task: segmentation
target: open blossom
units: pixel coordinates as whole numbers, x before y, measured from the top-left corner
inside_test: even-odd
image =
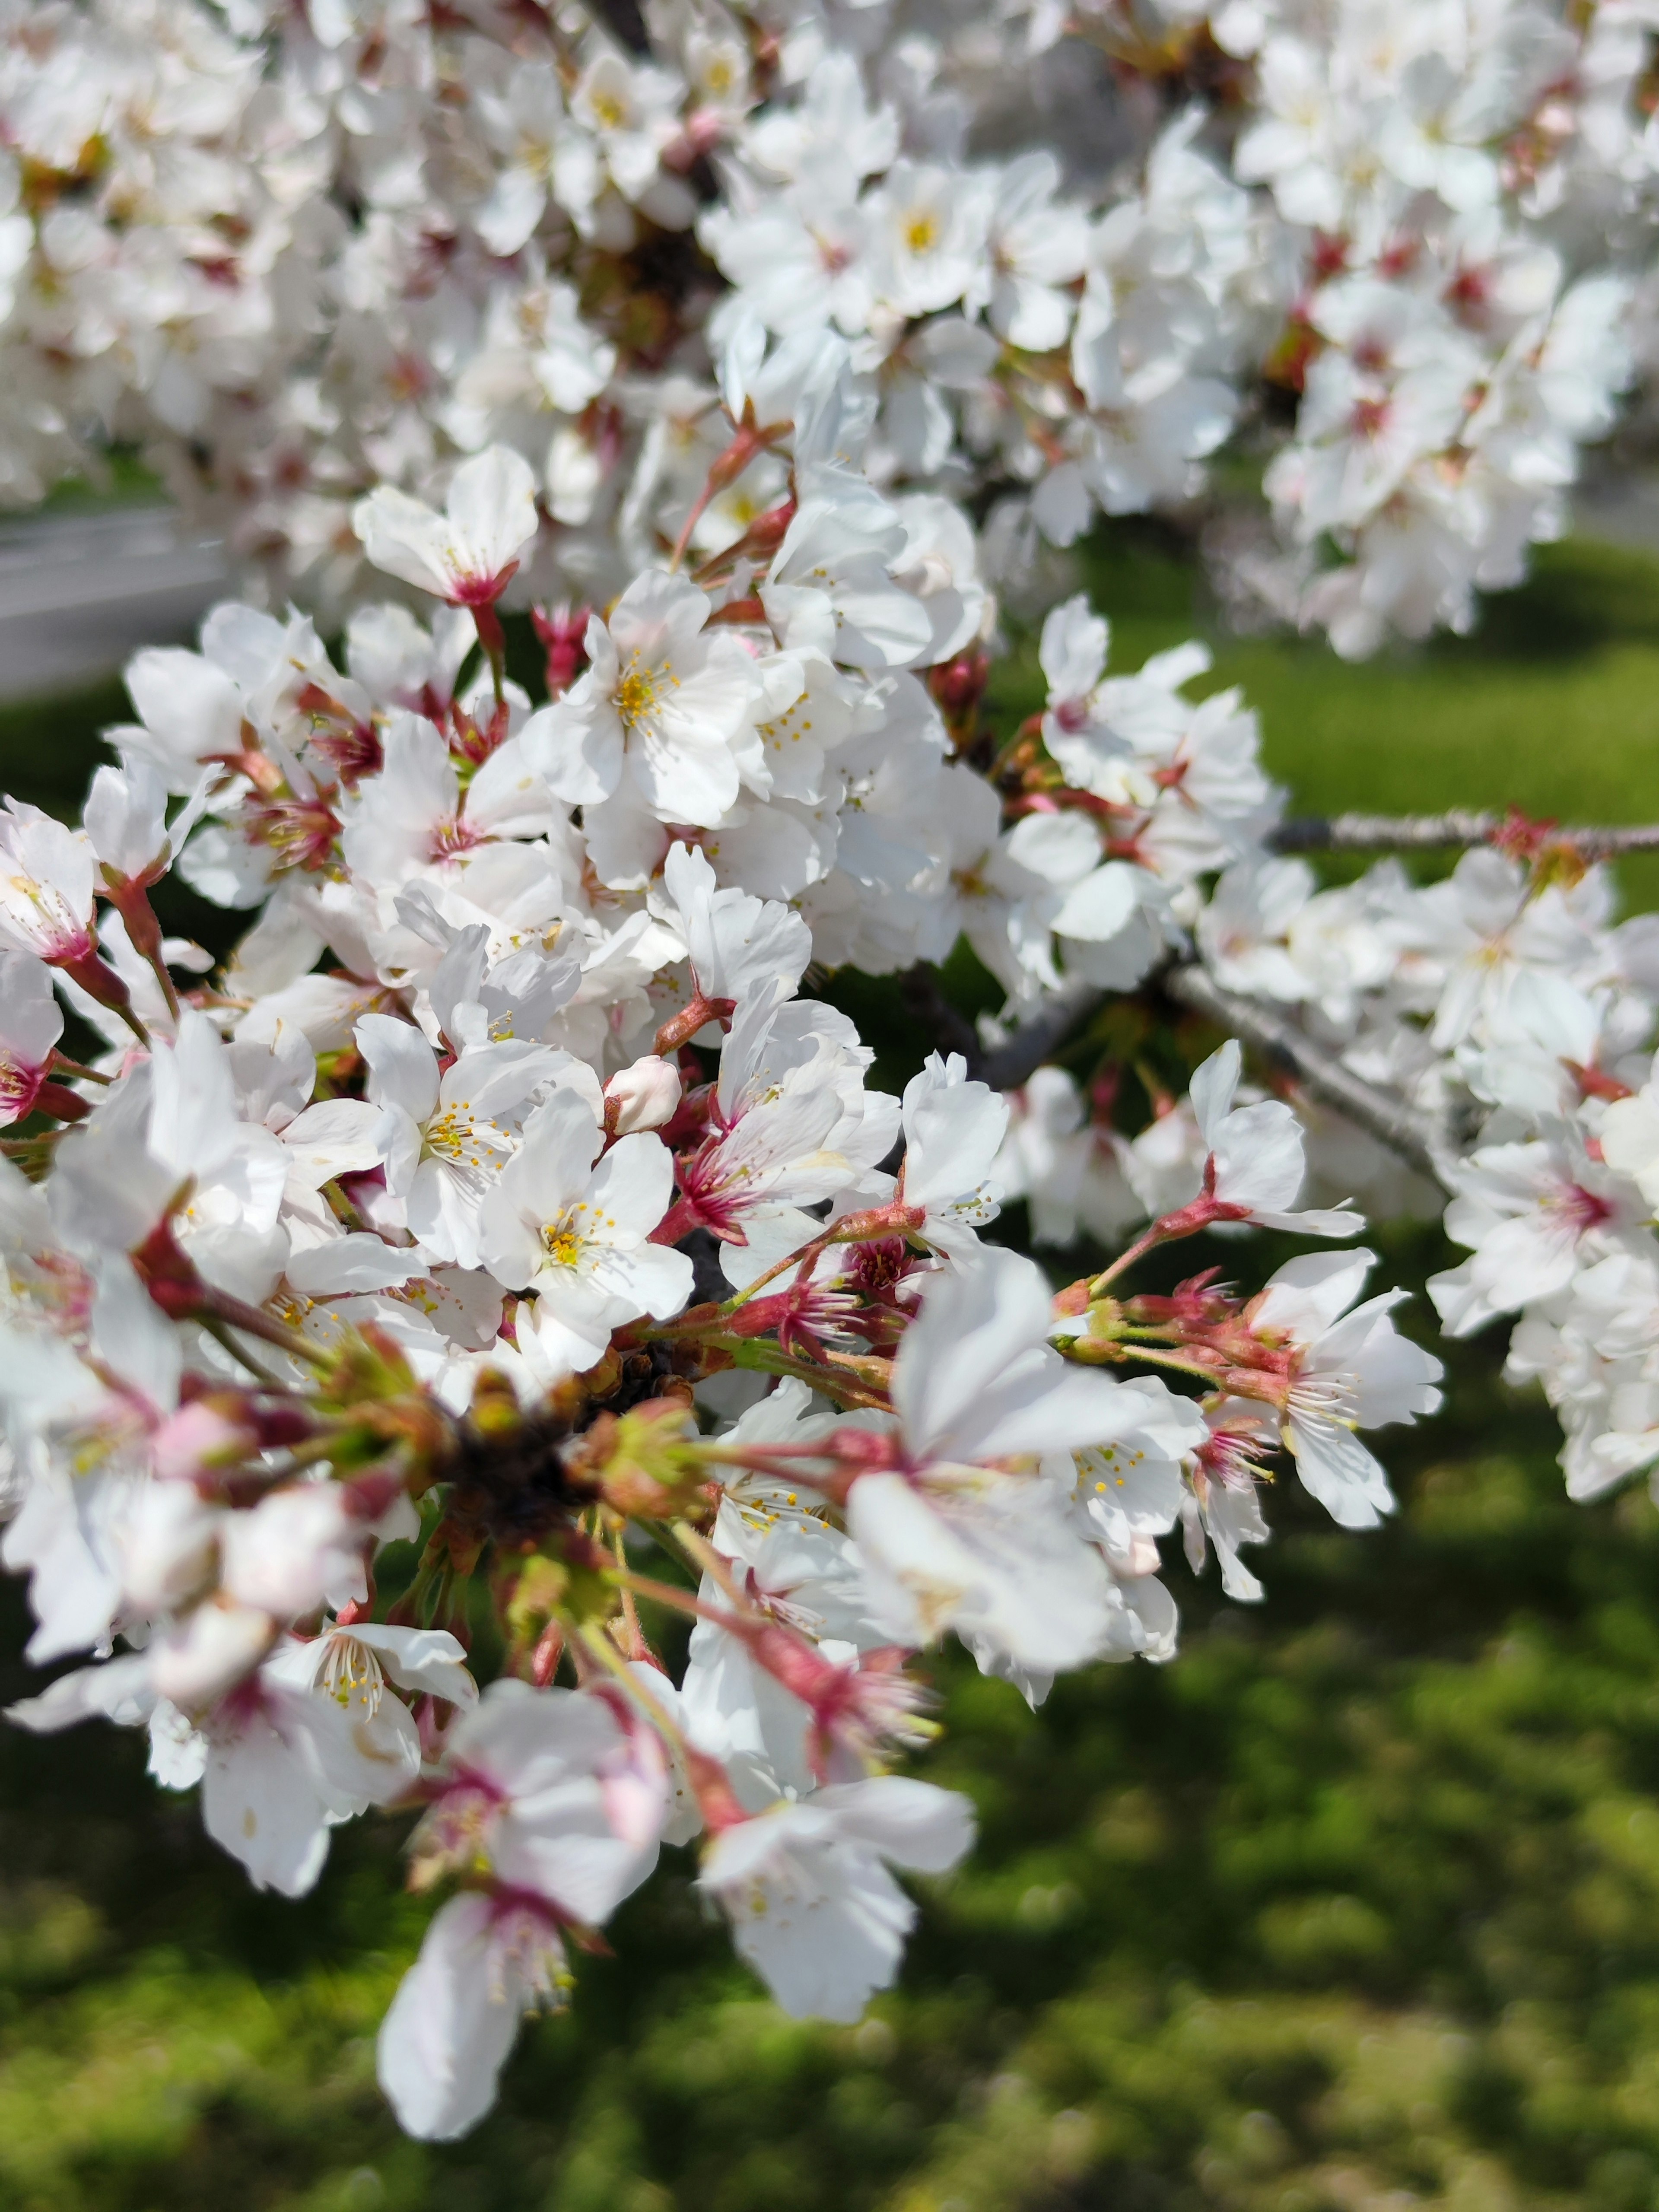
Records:
[[[694,991],[697,998],[737,1005],[781,1000],[794,989],[811,957],[811,934],[799,916],[779,902],[755,898],[735,888],[717,889],[714,870],[703,853],[678,842],[669,849],[663,864],[663,885],[684,939]]]
[[[738,1950],[761,1974],[784,2009],[793,2015],[847,2022],[859,2018],[872,1991],[891,1981],[916,1910],[887,1870],[891,1864],[935,1875],[950,1869],[969,1849],[974,1831],[971,1808],[963,1797],[906,1778],[884,1777],[825,1789],[721,1831],[706,1856],[699,1881],[730,1917]]]
[[[1052,1668],[1075,1665],[1100,1648],[1105,1634],[1105,1575],[1098,1561],[1069,1539],[1064,1498],[1033,1465],[1018,1473],[1000,1464],[1095,1443],[1113,1433],[1115,1386],[1103,1376],[1067,1370],[1047,1343],[1052,1313],[1038,1271],[1012,1254],[991,1250],[962,1276],[937,1279],[902,1344],[892,1383],[897,1426],[894,1469],[864,1475],[852,1486],[848,1527],[860,1547],[878,1618],[898,1641],[930,1643],[949,1626],[970,1633],[1024,1665]]]
[[[900,516],[867,487],[827,478],[822,489],[802,497],[762,591],[762,603],[786,647],[811,649],[850,667],[868,670],[914,665],[932,641],[932,624],[921,600],[905,589],[895,574],[907,550],[907,534]]]
[[[687,1226],[702,1225],[726,1243],[743,1247],[758,1232],[775,1237],[800,1228],[802,1240],[811,1232],[803,1209],[842,1193],[875,1188],[874,1173],[898,1131],[897,1102],[862,1086],[867,1057],[846,1019],[828,1007],[793,1002],[773,1010],[763,997],[751,999],[734,1018],[724,1048],[709,1120],[710,1133],[681,1164],[676,1212]]]
[[[540,1092],[566,1073],[568,1056],[514,1038],[465,1049],[441,1073],[432,1048],[412,1025],[368,1014],[357,1025],[354,1037],[370,1070],[364,1112],[371,1118],[347,1135],[348,1149],[366,1133],[373,1146],[371,1158],[361,1164],[355,1156],[342,1163],[348,1168],[383,1164],[387,1199],[400,1204],[405,1226],[434,1258],[471,1267],[479,1265],[478,1211],[520,1142],[526,1118]]]
[[[488,606],[500,597],[537,530],[534,477],[523,459],[509,448],[496,446],[462,464],[454,473],[442,514],[393,488],[381,487],[356,506],[351,520],[369,559],[378,567],[454,605]]]
[[[1000,1152],[1008,1121],[1008,1105],[985,1085],[968,1080],[965,1061],[954,1054],[946,1061],[935,1053],[907,1087],[902,1103],[902,1121],[905,1137],[904,1203],[922,1212],[919,1231],[934,1249],[946,1253],[972,1251],[978,1243],[975,1231],[995,1218],[1001,1192],[990,1174]]]
[[[563,697],[532,717],[520,738],[527,758],[562,799],[589,805],[612,799],[627,773],[642,801],[665,821],[716,823],[738,798],[739,770],[734,743],[746,720],[754,683],[751,661],[734,637],[706,629],[711,606],[708,597],[684,579],[649,574],[629,586],[606,621],[591,620],[585,641],[590,667]]]
[[[1508,50],[1516,10],[1405,11],[1380,43],[1348,5],[1293,23],[1275,0],[1173,10],[1058,106],[1027,97],[1063,10],[842,11],[756,40],[653,9],[641,54],[566,10],[552,60],[530,11],[235,10],[215,28],[164,0],[137,43],[116,0],[90,0],[12,40],[0,173],[0,490],[31,499],[110,422],[206,492],[271,605],[216,607],[195,650],[146,651],[78,826],[11,801],[0,821],[1,1559],[28,1583],[32,1662],[81,1661],[12,1715],[23,1727],[131,1726],[257,1886],[303,1894],[341,1825],[386,1808],[410,1826],[410,1882],[435,1909],[379,2036],[380,2081],[409,2134],[447,2142],[483,2118],[524,2015],[554,2005],[662,1846],[702,1838],[702,1894],[788,2011],[847,2022],[896,1975],[917,1907],[899,1878],[947,1873],[972,1838],[968,1804],[896,1768],[940,1729],[921,1656],[949,1637],[1035,1704],[1063,1669],[1176,1654],[1170,1546],[1250,1601],[1283,1454],[1341,1528],[1370,1527],[1392,1504],[1372,1431],[1433,1412],[1439,1376],[1353,1250],[1291,1260],[1264,1284],[1254,1231],[1340,1238],[1447,1185],[1468,1261],[1432,1286],[1449,1329],[1517,1312],[1508,1368],[1557,1407],[1575,1497],[1659,1460],[1659,1246],[1653,1231],[1659,930],[1617,920],[1608,872],[1553,825],[1463,818],[1397,833],[1472,840],[1451,876],[1421,886],[1394,860],[1327,889],[1267,771],[1258,719],[1194,641],[1109,671],[1109,625],[1047,555],[1109,513],[1192,500],[1236,422],[1263,448],[1264,503],[1214,477],[1216,582],[1353,650],[1454,624],[1559,528],[1581,447],[1609,428],[1650,170],[1635,33],[1589,128],[1591,24],[1550,27],[1548,124]],[[161,923],[173,867],[243,931],[221,966]],[[1041,622],[1042,710],[1008,707],[1007,634]],[[1063,1289],[1006,1246],[1016,1199],[1043,1247],[1086,1246]],[[1170,1249],[1215,1235],[1174,1281]]]
[[[54,1049],[63,1032],[64,1017],[52,993],[49,972],[40,961],[21,952],[0,953],[0,1123],[8,1126],[30,1113],[49,1074]]]
[[[54,964],[71,965],[91,958],[96,951],[93,928],[94,852],[88,836],[21,802],[9,799],[0,820],[0,848],[4,856],[3,873],[0,875],[0,940]]]
[[[673,1159],[657,1137],[648,1132],[622,1137],[600,1156],[603,1134],[585,1097],[564,1090],[541,1104],[526,1124],[522,1146],[495,1181],[481,1210],[480,1245],[483,1263],[507,1288],[535,1292],[535,1329],[547,1357],[564,1370],[586,1368],[597,1362],[617,1325],[647,1312],[665,1319],[683,1305],[692,1286],[692,1264],[684,1255],[648,1241],[669,1208]]]
[[[1200,1202],[1219,1219],[1249,1220],[1258,1225],[1332,1237],[1347,1237],[1363,1226],[1363,1216],[1343,1209],[1292,1209],[1305,1177],[1304,1138],[1293,1112],[1279,1101],[1268,1100],[1240,1108],[1233,1105],[1242,1065],[1240,1047],[1231,1040],[1195,1073],[1192,1085],[1193,1104],[1207,1154]]]
[[[1500,1312],[1510,1311],[1568,1287],[1576,1272],[1627,1241],[1643,1207],[1623,1179],[1589,1156],[1577,1131],[1558,1124],[1524,1141],[1480,1146],[1455,1172],[1455,1198],[1447,1214],[1447,1232],[1455,1242],[1474,1247],[1470,1259],[1431,1279],[1429,1291],[1451,1333],[1468,1334]]]
[[[1432,1413],[1439,1404],[1440,1362],[1396,1332],[1389,1313],[1401,1294],[1387,1294],[1352,1305],[1374,1258],[1368,1251],[1306,1256],[1280,1268],[1250,1308],[1251,1331],[1288,1358],[1288,1374],[1282,1413],[1285,1438],[1303,1483],[1342,1527],[1367,1528],[1394,1507],[1382,1469],[1356,1431]]]
[[[439,1910],[380,2028],[379,2078],[406,2130],[426,2139],[449,2140],[473,2126],[494,2100],[497,2075],[526,2012],[561,2003],[570,1980],[562,1930],[599,1924],[652,1868],[655,1840],[616,1834],[600,1771],[618,1747],[618,1723],[605,1698],[499,1681],[447,1737],[441,1785],[415,1840],[420,1863],[436,1872],[449,1865],[489,1879],[489,1887],[454,1896]]]
[[[202,1741],[201,1765],[203,1823],[216,1842],[243,1863],[255,1885],[297,1897],[313,1887],[327,1857],[331,1826],[368,1804],[387,1802],[407,1791],[419,1771],[419,1747],[403,1707],[338,1691],[342,1677],[331,1645],[281,1644],[263,1665],[216,1702],[194,1714]],[[456,1698],[467,1678],[457,1668],[420,1686],[446,1698]],[[155,1685],[164,1696],[178,1686],[163,1673]]]

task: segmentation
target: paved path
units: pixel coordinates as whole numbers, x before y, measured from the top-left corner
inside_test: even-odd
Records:
[[[1616,471],[1609,465],[1596,468],[1572,495],[1573,525],[1581,534],[1649,552],[1659,551],[1659,477],[1645,471]]]
[[[183,529],[170,508],[148,505],[100,513],[40,518],[0,525],[0,702],[49,696],[117,672],[134,650],[145,643],[191,642],[203,613],[233,586],[220,544]],[[1577,523],[1586,534],[1659,552],[1659,475],[1609,471],[1583,485],[1576,499]]]
[[[169,508],[149,506],[86,514],[46,517],[0,526],[0,702],[76,689],[117,671],[142,644],[190,641],[203,614],[229,586],[228,571],[220,545],[183,531]]]

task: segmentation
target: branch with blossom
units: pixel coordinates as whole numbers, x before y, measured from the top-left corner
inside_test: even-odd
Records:
[[[991,608],[966,523],[943,505],[896,507],[822,447],[847,404],[845,380],[805,385],[769,423],[789,516],[724,570],[646,568],[600,611],[539,611],[550,696],[532,702],[511,675],[501,605],[538,523],[526,465],[492,447],[454,473],[442,511],[385,487],[364,498],[356,529],[381,568],[432,603],[356,608],[338,667],[305,617],[216,608],[197,652],[149,650],[128,671],[134,708],[75,828],[12,800],[0,814],[2,1052],[0,1389],[11,1455],[1,1560],[28,1580],[35,1663],[80,1661],[10,1713],[36,1730],[97,1718],[147,1730],[159,1784],[198,1790],[205,1828],[259,1886],[297,1896],[319,1880],[336,1826],[376,1808],[416,1812],[409,1876],[438,1906],[380,2035],[380,2081],[411,2133],[449,2138],[482,2118],[524,2012],[562,2002],[579,1955],[669,1846],[696,1846],[701,1887],[775,1997],[793,2014],[850,2021],[896,1972],[916,1905],[894,1874],[944,1875],[970,1845],[972,1808],[907,1769],[934,1735],[926,1656],[948,1635],[1036,1701],[1058,1672],[1176,1649],[1159,1543],[1173,1534],[1240,1600],[1262,1594],[1240,1553],[1267,1540],[1262,1486],[1281,1454],[1341,1527],[1374,1526],[1392,1499],[1362,1431],[1433,1411],[1438,1363],[1394,1329],[1392,1293],[1361,1300],[1369,1252],[1298,1258],[1248,1291],[1203,1267],[1170,1292],[1144,1287],[1147,1256],[1215,1229],[1352,1238],[1358,1213],[1303,1203],[1304,1132],[1290,1104],[1246,1092],[1236,1042],[1204,1059],[1146,1154],[1147,1224],[1058,1294],[1031,1261],[990,1243],[1012,1106],[956,1055],[932,1054],[897,1097],[872,1086],[870,1048],[806,979],[829,965],[908,976],[913,1002],[963,934],[1034,1020],[1115,975],[1126,1006],[1273,808],[1238,701],[1190,701],[1191,653],[1106,683],[1103,625],[1072,602],[1044,635],[1087,700],[982,755]],[[171,872],[251,923],[222,966],[162,930],[151,894]]]

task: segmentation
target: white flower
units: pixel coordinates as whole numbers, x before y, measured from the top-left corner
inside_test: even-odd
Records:
[[[860,481],[823,471],[804,491],[760,595],[768,616],[788,649],[811,651],[854,669],[913,666],[931,649],[934,628],[921,602],[895,580],[893,570],[904,560],[908,536],[895,509]]]
[[[762,996],[750,998],[735,1014],[722,1054],[709,1137],[681,1161],[676,1212],[688,1228],[698,1223],[731,1243],[743,1245],[761,1224],[774,1221],[805,1242],[813,1230],[801,1209],[844,1192],[866,1188],[877,1194],[872,1175],[899,1131],[898,1102],[864,1090],[863,1075],[871,1056],[844,1016],[824,1006],[793,1000],[775,1008]]]
[[[989,208],[981,180],[945,167],[896,162],[883,185],[865,204],[873,229],[872,280],[879,297],[902,314],[914,317],[951,305],[975,286],[982,265]]]
[[[848,2022],[859,2019],[872,1992],[891,1983],[916,1909],[886,1871],[889,1863],[933,1874],[946,1871],[963,1856],[973,1840],[973,1811],[966,1798],[906,1778],[884,1777],[824,1790],[722,1830],[708,1851],[700,1881],[731,1918],[736,1945],[790,2015]]]
[[[412,1727],[364,1726],[364,1717],[316,1679],[318,1662],[312,1646],[291,1644],[278,1648],[259,1669],[199,1719],[208,1748],[201,1789],[204,1826],[216,1843],[243,1863],[255,1886],[299,1897],[313,1887],[327,1855],[331,1826],[368,1803],[386,1802],[407,1790],[419,1771]],[[170,1676],[158,1669],[155,1686],[177,1704]]]
[[[377,2075],[404,2132],[423,2141],[450,2141],[467,2132],[489,2111],[495,2098],[498,2075],[526,2012],[561,2006],[571,1979],[556,1914],[532,1896],[508,1889],[499,1893],[465,1892],[449,1899],[430,1922],[416,1962],[405,1975],[380,2026],[377,2046]]]
[[[619,1827],[605,1778],[627,1749],[627,1739],[609,1698],[596,1692],[536,1690],[515,1678],[501,1678],[447,1732],[434,1798],[411,1844],[417,1868],[429,1879],[445,1872],[490,1872],[508,1886],[534,1892],[568,1923],[599,1927],[652,1869],[657,1856],[657,1835],[669,1808],[666,1770],[660,1770],[655,1808],[642,1824],[631,1796],[628,1819]]]
[[[401,1204],[405,1225],[434,1258],[471,1268],[480,1264],[479,1209],[520,1144],[527,1117],[539,1093],[556,1081],[573,1079],[568,1054],[514,1039],[465,1049],[441,1074],[437,1057],[417,1030],[385,1016],[369,1014],[356,1025],[356,1039],[370,1070],[366,1113],[375,1117],[374,1140],[390,1197]],[[592,1077],[585,1067],[574,1070],[583,1115],[591,1115]]]
[[[49,1073],[54,1048],[63,1032],[64,1017],[52,992],[49,970],[37,959],[22,952],[0,951],[0,1126],[9,1126],[29,1114]]]
[[[1587,1153],[1582,1133],[1569,1124],[1551,1121],[1539,1136],[1522,1141],[1481,1146],[1452,1171],[1455,1197],[1445,1215],[1448,1235],[1473,1249],[1470,1260],[1430,1279],[1429,1292],[1449,1334],[1469,1334],[1500,1312],[1510,1311],[1567,1288],[1577,1273],[1629,1241],[1642,1209],[1626,1184]]]
[[[648,1241],[668,1210],[672,1188],[672,1158],[653,1133],[623,1136],[599,1158],[604,1135],[587,1102],[572,1091],[560,1091],[537,1109],[526,1122],[521,1146],[483,1200],[478,1229],[482,1261],[507,1288],[536,1291],[536,1332],[550,1360],[565,1372],[588,1368],[602,1357],[614,1328],[648,1312],[665,1319],[683,1307],[692,1288],[693,1264],[684,1255]]]
[[[702,852],[677,842],[664,859],[663,882],[684,939],[697,995],[743,1006],[758,1004],[769,1007],[793,994],[811,954],[811,934],[799,916],[781,902],[757,899],[736,889],[717,889],[714,870]]]
[[[1011,161],[997,180],[996,195],[990,211],[988,241],[991,275],[988,314],[993,327],[1012,345],[1036,353],[1062,347],[1070,331],[1075,306],[1066,288],[1082,276],[1088,256],[1088,223],[1081,208],[1054,204],[1060,180],[1060,165],[1048,149],[1038,149]]]
[[[1002,1192],[990,1176],[1008,1127],[1008,1103],[984,1084],[968,1079],[966,1060],[953,1053],[946,1061],[935,1052],[906,1088],[901,1109],[906,1147],[903,1173],[903,1203],[924,1210],[918,1233],[937,1249],[962,1258],[978,1251],[977,1230],[996,1218]]]
[[[383,485],[353,508],[352,525],[374,565],[454,605],[491,606],[515,572],[524,551],[536,534],[535,481],[527,462],[509,448],[495,445],[463,464],[454,473],[443,514],[402,492]]]
[[[0,942],[56,964],[70,966],[94,957],[96,950],[93,932],[94,850],[85,831],[74,831],[35,807],[9,799],[0,814]]]
[[[1016,1255],[988,1247],[972,1267],[932,1279],[919,1316],[905,1331],[895,1365],[891,1395],[898,1419],[894,1469],[859,1476],[848,1496],[848,1528],[859,1546],[874,1616],[898,1643],[931,1644],[949,1626],[1030,1668],[1051,1670],[1079,1665],[1100,1649],[1106,1634],[1107,1578],[1098,1554],[1072,1531],[1066,1493],[1039,1472],[1007,1472],[1001,1463],[1094,1444],[1117,1433],[1116,1387],[1105,1376],[1066,1365],[1049,1346],[1050,1300],[1038,1269]]]
[[[1395,1505],[1384,1471],[1354,1431],[1434,1412],[1440,1403],[1440,1362],[1396,1332],[1389,1314],[1406,1293],[1385,1293],[1349,1310],[1375,1258],[1369,1251],[1304,1255],[1282,1267],[1249,1309],[1251,1330],[1265,1342],[1291,1354],[1291,1365],[1283,1411],[1284,1437],[1304,1486],[1344,1528],[1370,1528]]]
[[[1659,1209],[1659,1092],[1651,1079],[1632,1097],[1611,1101],[1602,1119],[1600,1137],[1602,1159],[1608,1167],[1632,1180],[1650,1206]]]
[[[1204,1198],[1222,1219],[1248,1220],[1260,1225],[1339,1237],[1353,1234],[1364,1224],[1359,1214],[1339,1210],[1291,1210],[1304,1178],[1304,1137],[1292,1109],[1275,1100],[1236,1109],[1232,1104],[1241,1072],[1242,1053],[1237,1040],[1230,1040],[1194,1073],[1190,1087],[1192,1102],[1206,1152]]]
[[[210,1017],[191,1009],[181,1018],[176,1046],[155,1043],[150,1058],[110,1090],[65,1145],[52,1194],[55,1222],[66,1243],[91,1255],[137,1248],[168,1212],[172,1233],[207,1281],[235,1295],[259,1299],[269,1292],[286,1256],[288,1238],[277,1218],[289,1170],[283,1145],[270,1132],[240,1119],[229,1056]]]
[[[526,757],[562,799],[587,806],[617,793],[626,769],[641,798],[664,821],[716,823],[738,798],[739,777],[734,741],[745,725],[755,686],[752,662],[735,638],[704,629],[711,609],[708,597],[683,578],[652,573],[635,579],[612,610],[608,623],[592,620],[585,645],[592,665],[562,698],[533,714],[520,737]]]
[[[370,1528],[351,1512],[349,1497],[340,1485],[327,1481],[283,1486],[246,1512],[230,1515],[221,1527],[222,1588],[234,1602],[288,1621],[313,1612],[333,1595],[343,1600],[361,1582],[362,1556],[370,1540]]]

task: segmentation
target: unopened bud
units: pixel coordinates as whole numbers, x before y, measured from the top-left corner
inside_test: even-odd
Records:
[[[149,1485],[140,1495],[118,1540],[123,1596],[140,1613],[150,1614],[179,1609],[210,1586],[216,1575],[221,1509],[203,1499],[191,1481],[161,1481]]]
[[[276,1623],[264,1613],[220,1602],[211,1602],[198,1607],[183,1626],[155,1649],[150,1680],[157,1694],[188,1712],[198,1711],[225,1695],[256,1668],[276,1638]]]
[[[160,1426],[150,1440],[151,1468],[161,1481],[191,1480],[237,1466],[259,1449],[259,1439],[246,1425],[205,1396],[181,1407]]]
[[[326,1482],[296,1485],[274,1492],[252,1510],[228,1518],[222,1534],[223,1587],[236,1600],[281,1618],[291,1619],[320,1607],[331,1589],[359,1580],[366,1535],[339,1484]]]
[[[644,1401],[621,1415],[602,1414],[583,1435],[564,1448],[562,1455],[568,1477],[575,1484],[590,1486],[617,1514],[668,1517],[681,1510],[706,1480],[694,1412],[687,1400],[677,1395]]]
[[[679,1072],[672,1061],[652,1054],[639,1059],[611,1077],[604,1088],[606,1134],[615,1137],[662,1127],[672,1119],[680,1103],[684,1090]]]
[[[570,1589],[571,1575],[562,1563],[546,1557],[532,1557],[519,1572],[506,1607],[506,1622],[510,1638],[519,1646],[535,1644],[538,1655],[543,1643],[550,1641],[553,1656],[546,1678],[550,1680],[562,1643],[562,1630],[557,1616]]]

